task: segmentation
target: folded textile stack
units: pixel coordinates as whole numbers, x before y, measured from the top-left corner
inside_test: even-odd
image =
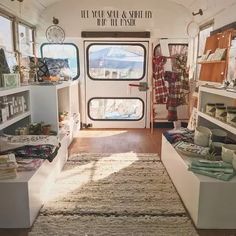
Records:
[[[210,148],[208,147],[203,147],[192,143],[181,141],[177,143],[174,146],[176,149],[185,155],[192,157],[204,157],[208,155],[209,153]]]
[[[217,161],[199,160],[193,160],[191,163],[191,164],[188,169],[195,173],[204,175],[222,180],[227,181],[229,180],[236,175],[236,173],[234,170],[232,165],[228,163],[221,161]]]
[[[180,127],[179,129],[175,129],[164,132],[164,135],[171,144],[174,144],[180,141],[184,141],[186,142],[193,143],[194,132],[186,128]]]
[[[14,154],[8,154],[6,155],[1,155],[0,158],[0,179],[7,179],[16,178],[17,174],[17,165],[16,161],[15,156]]]
[[[17,170],[18,172],[25,171],[32,171],[38,169],[40,167],[44,160],[40,159],[27,159],[17,158],[17,162],[18,166]]]
[[[60,144],[57,137],[56,136],[38,135],[19,135],[15,136],[7,135],[4,135],[0,136],[0,154],[3,154],[14,153],[17,158],[23,158],[30,159],[35,158],[46,159],[50,162],[54,161],[53,160],[56,156],[60,147]]]

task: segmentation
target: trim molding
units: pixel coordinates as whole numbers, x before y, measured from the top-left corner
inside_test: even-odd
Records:
[[[150,34],[151,35],[149,31],[135,32],[110,31],[82,31],[81,33],[81,37],[86,38],[150,38]]]

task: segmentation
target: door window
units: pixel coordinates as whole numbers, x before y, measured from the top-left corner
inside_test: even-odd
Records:
[[[91,44],[87,49],[87,59],[88,75],[90,79],[99,80],[140,80],[144,77],[145,73],[145,56],[146,52],[144,47],[140,44]]]
[[[143,118],[144,114],[144,102],[139,98],[92,98],[88,103],[88,112],[90,119],[95,120],[123,120],[127,121],[128,120],[132,121],[136,120],[140,120]]]
[[[53,69],[56,69],[61,66],[57,64],[62,63],[66,65],[62,72],[63,74],[70,75],[68,76],[74,79],[72,80],[78,79],[80,74],[79,61],[79,53],[78,49],[76,45],[71,43],[56,44],[48,43],[44,43],[41,47],[41,51],[42,57],[46,58],[46,61],[49,67]]]

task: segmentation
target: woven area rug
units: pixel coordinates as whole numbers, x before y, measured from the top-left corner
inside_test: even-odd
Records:
[[[54,235],[63,236],[67,235],[86,236],[98,236],[102,235],[111,236],[142,236],[179,235],[183,236],[198,235],[188,216],[172,183],[158,156],[154,154],[121,153],[117,154],[80,154],[70,157],[63,170],[52,191],[48,201],[41,210],[39,215],[29,235],[31,236],[40,235]]]

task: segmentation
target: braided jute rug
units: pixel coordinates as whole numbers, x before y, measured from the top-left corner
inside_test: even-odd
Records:
[[[38,235],[57,236],[133,236],[159,236],[164,235],[169,236],[173,235],[186,236],[198,235],[187,214],[173,185],[157,154],[142,154],[129,152],[131,153],[103,154],[95,154],[89,153],[78,154],[70,157],[52,190],[49,199],[40,212],[29,235],[34,236]]]

